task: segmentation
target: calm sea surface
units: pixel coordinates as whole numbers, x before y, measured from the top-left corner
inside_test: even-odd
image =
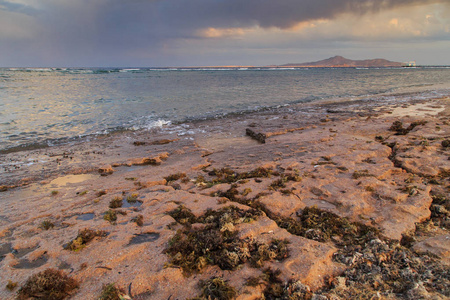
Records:
[[[351,69],[229,69],[225,70],[177,69],[0,69],[0,150],[29,148],[40,145],[52,145],[88,136],[119,130],[130,130],[149,129],[167,124],[183,122],[187,120],[220,117],[230,113],[253,111],[263,108],[315,101],[322,99],[340,99],[364,96],[372,98],[385,93],[414,91],[414,97],[425,97],[446,96],[450,94],[450,68]]]

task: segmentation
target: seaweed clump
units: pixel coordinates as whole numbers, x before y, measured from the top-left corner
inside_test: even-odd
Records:
[[[45,220],[40,224],[39,228],[46,230],[48,230],[54,227],[55,226],[54,223],[49,220]]]
[[[116,287],[114,283],[110,283],[112,284],[105,285],[102,290],[102,292],[98,300],[119,300],[124,299],[123,296],[124,294],[125,296],[125,292],[123,289]]]
[[[287,300],[309,300],[313,298],[314,294],[310,290],[308,286],[303,284],[299,281],[290,281],[286,283],[282,281],[279,277],[282,271],[278,270],[273,270],[267,267],[260,276],[256,277],[252,277],[247,279],[246,285],[251,286],[264,285],[265,287],[263,294],[264,295],[263,299],[270,300],[286,299]]]
[[[200,217],[196,218],[196,222],[204,225],[193,228],[188,222],[188,218],[181,218],[183,221],[184,228],[177,231],[176,235],[169,241],[169,246],[164,252],[170,256],[170,261],[169,266],[174,265],[182,268],[185,274],[189,275],[193,273],[201,272],[207,265],[216,265],[225,270],[234,270],[240,265],[250,261],[251,265],[258,267],[263,265],[263,261],[278,259],[280,260],[288,256],[287,241],[274,240],[268,246],[249,239],[243,240],[238,239],[235,225],[242,223],[250,222],[258,218],[263,212],[254,209],[244,210],[233,206],[229,206],[216,211],[210,210]],[[183,212],[184,216],[189,215],[189,210],[182,206],[178,212],[179,213]]]
[[[227,183],[229,184],[237,182],[241,180],[244,180],[252,178],[269,178],[272,174],[276,175],[275,174],[272,169],[260,167],[253,170],[246,172],[240,173],[232,170],[228,168],[214,169],[208,172],[208,175],[214,177],[211,181],[207,181],[202,175],[197,178],[197,182],[205,186],[205,187],[209,187],[213,186],[217,184]]]
[[[210,209],[207,210],[205,214],[197,219],[197,222],[207,224],[211,226],[209,227],[220,229],[221,232],[234,231],[234,225],[242,223],[249,223],[255,220],[263,214],[261,211],[253,209],[245,210],[239,208],[235,206],[228,206],[215,211]]]
[[[77,237],[64,247],[65,250],[78,251],[84,248],[91,241],[95,238],[98,237],[104,237],[108,234],[104,231],[100,231],[100,230],[96,231],[91,229],[84,229],[78,233]]]
[[[111,209],[107,211],[106,211],[103,217],[103,219],[110,222],[110,223],[114,223],[117,219],[117,212]]]
[[[187,225],[189,226],[194,223],[195,223],[197,219],[196,217],[189,209],[182,205],[180,205],[175,209],[169,212],[168,214],[172,217],[179,223],[183,225]]]
[[[377,229],[357,222],[350,222],[347,218],[343,218],[333,213],[322,210],[314,206],[307,207],[297,214],[297,218],[285,217],[273,214],[264,207],[263,209],[268,215],[272,219],[278,224],[278,226],[285,229],[292,234],[321,242],[333,241],[337,246],[361,245],[369,241],[378,236],[379,232]]]
[[[433,295],[440,294],[450,298],[450,268],[424,254],[420,256],[408,249],[400,246],[398,242],[389,241],[385,242],[375,238],[364,246],[356,249],[342,249],[336,254],[335,259],[340,262],[347,264],[349,267],[340,278],[336,278],[332,283],[333,288],[325,293],[329,295],[333,294],[346,299],[372,299],[381,295],[387,298],[396,297],[410,299],[431,299]]]
[[[240,198],[236,186],[232,185],[231,188],[224,192],[220,192],[216,195],[228,198],[228,199],[251,207],[262,214],[263,212],[271,219],[276,222],[279,227],[285,229],[291,234],[322,242],[333,241],[336,245],[341,247],[354,244],[361,245],[379,236],[380,232],[375,228],[356,222],[350,222],[347,218],[343,218],[333,213],[322,210],[316,206],[308,207],[297,213],[297,218],[281,216],[273,213],[263,204],[258,199],[259,195],[252,199]]]
[[[289,251],[288,246],[289,242],[287,240],[283,240],[273,239],[269,245],[265,244],[256,244],[255,251],[251,252],[250,263],[253,267],[259,268],[263,267],[264,262],[274,260],[281,261],[289,256]]]
[[[133,193],[127,197],[127,202],[130,203],[136,203],[139,196],[139,194],[135,193]]]
[[[115,197],[110,201],[109,206],[109,208],[113,209],[122,207],[123,203],[123,199],[120,197]]]
[[[21,300],[30,299],[61,300],[66,298],[71,295],[72,291],[78,287],[78,282],[74,279],[69,277],[61,271],[53,269],[47,269],[30,277],[18,292],[17,299]]]
[[[199,286],[202,292],[200,297],[196,297],[190,300],[207,300],[211,299],[224,300],[229,300],[234,299],[237,295],[237,291],[223,279],[220,277],[213,277],[208,280],[204,281],[200,281]]]

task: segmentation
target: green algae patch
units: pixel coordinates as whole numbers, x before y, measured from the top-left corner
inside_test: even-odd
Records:
[[[137,202],[137,200],[139,196],[139,194],[135,193],[130,194],[132,195],[127,196],[127,199],[126,199],[128,203],[133,203]]]
[[[78,251],[84,248],[90,242],[95,238],[98,237],[104,237],[108,234],[104,231],[97,230],[97,231],[90,229],[84,229],[78,233],[77,237],[64,247],[65,250]]]
[[[78,284],[76,280],[67,276],[66,274],[61,271],[53,269],[47,269],[30,277],[18,292],[17,297],[18,300],[35,299],[58,300],[65,299],[71,295],[76,288],[78,288]]]

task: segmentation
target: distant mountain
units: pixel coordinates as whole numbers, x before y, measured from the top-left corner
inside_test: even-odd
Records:
[[[341,56],[336,56],[323,60],[314,62],[300,63],[288,63],[279,67],[368,67],[366,68],[375,67],[400,67],[406,65],[403,63],[390,61],[385,59],[356,60],[347,59]]]

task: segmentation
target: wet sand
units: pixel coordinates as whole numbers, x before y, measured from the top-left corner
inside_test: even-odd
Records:
[[[200,281],[216,277],[223,278],[234,290],[230,298],[254,299],[297,295],[301,299],[346,299],[363,291],[367,297],[444,299],[449,296],[450,229],[450,148],[444,143],[450,139],[450,99],[435,99],[408,103],[359,101],[284,107],[274,110],[170,126],[161,130],[118,133],[80,143],[1,155],[0,268],[0,286],[5,287],[9,281],[19,283],[14,290],[0,289],[0,299],[12,299],[30,276],[50,268],[61,270],[79,282],[79,287],[71,293],[70,299],[98,299],[105,285],[113,283],[132,299],[187,299],[201,295]],[[219,248],[191,249],[194,257],[190,257],[177,242],[184,240],[199,245],[199,236],[220,236]],[[67,247],[84,228],[102,233],[74,252]],[[264,136],[265,144],[246,134],[247,129]],[[412,261],[407,267],[401,265],[396,254]],[[117,220],[104,220],[107,211],[116,215]],[[122,203],[121,207],[110,208],[112,199]],[[361,274],[378,272],[379,276],[367,278]],[[282,246],[279,241],[286,241],[287,252],[281,252]],[[434,274],[426,277],[424,270]],[[180,249],[174,252],[171,245]]]

